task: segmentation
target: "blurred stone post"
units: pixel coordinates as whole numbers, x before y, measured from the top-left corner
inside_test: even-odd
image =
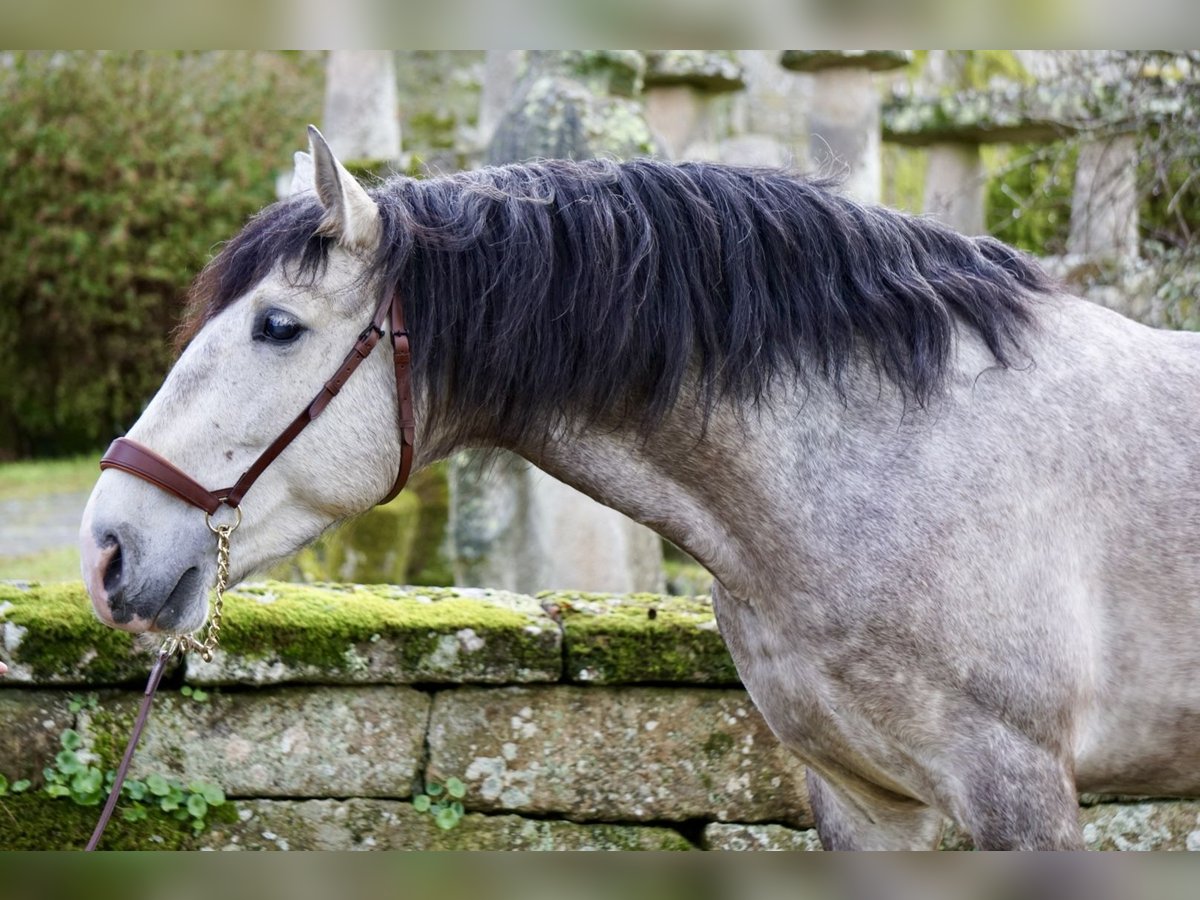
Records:
[[[489,163],[500,164],[534,158],[562,158],[583,159],[596,156],[625,158],[654,154],[659,149],[647,124],[640,100],[645,70],[645,58],[639,51],[544,51],[528,51],[525,68],[493,134],[486,155]]]
[[[840,179],[846,193],[863,202],[878,203],[881,195],[880,118],[881,101],[873,73],[906,66],[912,59],[907,51],[822,51],[788,50],[781,57],[782,66],[793,71],[812,74],[814,79],[810,120],[810,153],[812,162],[819,172]]]
[[[476,454],[468,451],[453,459],[450,471],[450,527],[457,584],[501,588],[527,593],[549,588],[615,592],[662,591],[662,540],[651,531],[548,476],[514,455],[504,454],[491,466],[479,467]],[[658,149],[638,99],[646,66],[641,52],[529,51],[526,66],[493,133],[486,155],[488,163],[499,164],[537,157],[582,159],[597,156],[625,158],[654,153]]]
[[[400,158],[401,140],[394,55],[392,51],[366,51],[332,50],[327,56],[323,132],[335,155],[347,166],[357,167],[394,162]]]
[[[730,135],[732,106],[729,93],[742,90],[745,85],[741,66],[729,51],[663,51],[648,53],[645,80],[646,119],[668,157],[677,160],[719,160],[721,142]]]
[[[1079,255],[1094,259],[1126,260],[1138,257],[1138,216],[1139,196],[1136,183],[1137,141],[1136,136],[1127,134],[1084,143],[1080,147],[1076,168],[1067,251],[1069,255]]]
[[[808,132],[812,90],[812,79],[797,78],[780,66],[776,53],[757,50],[737,51],[736,58],[742,69],[746,88],[732,95],[732,135],[721,142],[720,161],[733,164],[772,167],[788,167],[803,171],[809,170]]]
[[[356,175],[368,172],[383,175],[400,160],[401,152],[401,134],[394,53],[390,51],[358,51],[332,50],[327,53],[325,71],[325,97],[321,130],[336,156]],[[276,176],[276,195],[282,199],[291,193],[294,173],[289,168]]]
[[[523,63],[524,52],[509,50],[487,50],[485,54],[477,130],[477,138],[480,147],[486,147],[490,142],[495,130],[501,119],[515,88]]]

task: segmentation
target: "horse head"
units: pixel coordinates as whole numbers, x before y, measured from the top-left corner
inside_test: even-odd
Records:
[[[310,156],[297,153],[297,183],[279,218],[311,221],[313,227],[288,230],[306,243],[302,252],[288,255],[277,227],[250,227],[228,244],[199,278],[194,289],[195,330],[165,381],[127,436],[206,487],[234,484],[309,403],[364,328],[384,289],[370,266],[381,238],[380,208],[334,156],[316,128],[310,129]],[[337,521],[372,507],[394,481],[400,456],[391,361],[383,352],[369,354],[335,399],[254,482],[230,561],[230,581],[236,581],[299,548]],[[96,614],[107,624],[126,631],[190,632],[202,625],[217,564],[205,515],[169,492],[112,467],[101,474],[86,506],[80,532],[82,571]],[[231,510],[214,513],[218,521]]]

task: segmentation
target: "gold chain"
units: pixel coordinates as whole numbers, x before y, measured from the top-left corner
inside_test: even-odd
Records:
[[[217,525],[212,524],[211,517],[205,516],[208,527],[217,536],[217,575],[211,614],[207,626],[207,632],[202,643],[192,634],[174,635],[164,643],[163,648],[169,655],[177,652],[182,655],[192,651],[198,652],[205,662],[211,662],[219,640],[219,635],[222,623],[224,594],[228,586],[230,545],[230,536],[241,522],[241,509],[234,509],[238,516],[233,523]]]

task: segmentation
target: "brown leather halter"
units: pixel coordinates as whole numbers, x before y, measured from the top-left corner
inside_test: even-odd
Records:
[[[116,438],[100,461],[100,469],[118,469],[147,481],[211,515],[222,505],[237,509],[250,488],[268,467],[312,421],[316,419],[343,387],[356,369],[366,359],[383,336],[385,323],[389,320],[394,363],[401,453],[397,476],[392,488],[380,504],[389,502],[402,490],[410,473],[413,455],[415,422],[413,413],[410,371],[411,357],[408,332],[405,328],[401,296],[398,289],[384,297],[376,308],[370,324],[360,335],[342,363],[310,403],[259,456],[231,487],[210,491],[169,461],[153,451],[127,438]]]

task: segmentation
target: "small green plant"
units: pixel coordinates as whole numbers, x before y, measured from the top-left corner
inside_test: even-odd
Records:
[[[190,821],[194,832],[199,833],[205,829],[208,809],[219,807],[227,801],[221,787],[210,783],[195,781],[186,786],[177,779],[152,774],[143,781],[131,780],[124,785],[122,793],[132,801],[131,805],[123,810],[122,815],[125,821],[134,822],[148,818],[148,806],[157,808],[181,822]]]
[[[447,779],[444,785],[436,782],[426,782],[424,792],[416,795],[413,800],[413,807],[419,812],[429,812],[440,829],[449,830],[457,826],[464,814],[464,808],[461,801],[466,793],[466,785],[455,776]]]
[[[70,695],[68,702],[68,711],[74,715],[84,710],[94,710],[98,708],[98,700],[95,694],[89,694],[87,695]]]
[[[193,687],[189,685],[185,685],[180,689],[180,693],[185,697],[189,697],[196,702],[201,703],[207,702],[209,698],[209,694],[202,689]]]
[[[197,835],[205,829],[209,810],[227,802],[223,790],[217,785],[196,780],[187,785],[175,778],[152,773],[145,780],[127,779],[121,793],[130,803],[122,811],[122,818],[129,823],[147,819],[151,808],[157,809],[180,822],[189,822]],[[72,729],[65,729],[60,736],[61,749],[55,758],[54,765],[44,768],[44,793],[53,798],[68,798],[79,806],[96,806],[107,796],[115,780],[115,770],[102,771],[92,763],[93,756],[83,749],[82,735]],[[14,793],[28,789],[31,783],[27,780],[16,782],[11,786],[0,775],[0,796],[9,791]]]
[[[0,773],[0,798],[9,794],[23,793],[28,790],[31,785],[31,781],[27,779],[17,780],[10,784],[5,776]]]

